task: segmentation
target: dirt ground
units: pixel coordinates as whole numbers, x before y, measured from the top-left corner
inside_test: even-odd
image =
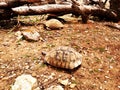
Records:
[[[11,28],[9,29],[5,29],[1,28],[0,31],[0,90],[10,90],[12,84],[13,85],[15,81],[16,77],[22,74],[30,74],[36,78],[37,78],[38,82],[40,88],[44,89],[49,87],[53,85],[57,85],[59,84],[58,79],[66,79],[68,78],[70,82],[74,83],[77,85],[73,88],[69,88],[71,87],[68,85],[62,87],[66,90],[120,90],[120,31],[116,29],[115,29],[105,26],[106,24],[110,24],[110,22],[106,22],[100,21],[101,22],[94,21],[90,21],[86,24],[82,24],[81,22],[77,23],[68,23],[64,24],[64,28],[60,30],[54,30],[48,31],[42,28],[41,25],[31,26],[22,26],[20,27],[25,27],[33,29],[35,29],[40,33],[41,37],[40,41],[34,42],[30,42],[23,39],[21,40],[17,40],[16,35],[15,36],[16,30],[11,32]],[[82,65],[75,70],[71,71],[66,70],[53,67],[42,63],[43,60],[41,52],[44,51],[48,51],[55,47],[60,46],[64,46],[68,46],[73,48],[83,55]],[[47,78],[52,74],[50,73],[54,73],[54,74],[53,78]]]

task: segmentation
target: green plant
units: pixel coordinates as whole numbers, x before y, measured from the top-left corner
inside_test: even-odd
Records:
[[[47,64],[43,63],[42,62],[41,67],[46,67],[46,65]]]
[[[95,61],[98,63],[100,63],[101,62],[99,58],[97,57],[95,57]]]
[[[106,51],[104,47],[95,47],[97,48],[93,48],[93,50],[100,50],[98,51],[102,53]]]

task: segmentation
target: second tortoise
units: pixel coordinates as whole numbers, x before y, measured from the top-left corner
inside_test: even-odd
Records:
[[[67,46],[58,46],[60,47],[56,47],[54,48],[46,54],[45,58],[45,62],[55,67],[63,68],[68,69],[73,69],[81,65],[82,61],[82,55],[78,52],[72,48]]]

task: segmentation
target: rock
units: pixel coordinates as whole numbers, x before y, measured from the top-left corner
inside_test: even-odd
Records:
[[[78,22],[78,18],[72,17],[72,14],[68,14],[58,17],[63,19],[68,23],[74,23]]]
[[[70,84],[70,88],[75,88],[76,84]]]
[[[22,31],[22,34],[25,39],[31,41],[38,41],[40,37],[40,35],[37,31],[33,30],[25,29],[27,30]]]
[[[62,27],[64,26],[59,20],[55,19],[51,19],[45,22],[46,29],[47,29],[50,30],[48,29],[52,30],[64,28]]]
[[[22,32],[21,31],[17,31],[15,34],[17,36],[17,40],[21,40],[23,37]]]
[[[55,75],[55,73],[50,73],[52,74],[48,76],[48,79],[53,79]]]
[[[38,86],[37,85],[37,79],[28,74],[24,74],[22,75],[17,77],[15,81],[14,85],[12,85],[11,90],[40,90]]]
[[[56,85],[52,86],[44,90],[63,90],[65,89],[61,86],[59,85],[55,86]]]
[[[73,77],[70,79],[75,81],[75,77]]]
[[[64,80],[58,79],[58,82],[63,85],[66,86],[69,84],[69,80],[67,79]]]

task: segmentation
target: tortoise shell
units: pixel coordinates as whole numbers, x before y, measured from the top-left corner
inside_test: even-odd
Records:
[[[56,19],[51,19],[45,22],[45,24],[46,28],[51,30],[54,29],[52,30],[57,29],[62,29],[64,25],[58,20]]]
[[[82,55],[72,48],[70,47],[64,46],[60,46],[58,47],[53,49],[46,54],[45,59],[46,63],[47,63],[53,66],[67,69],[73,69],[79,66],[80,64],[81,66],[82,59]]]

